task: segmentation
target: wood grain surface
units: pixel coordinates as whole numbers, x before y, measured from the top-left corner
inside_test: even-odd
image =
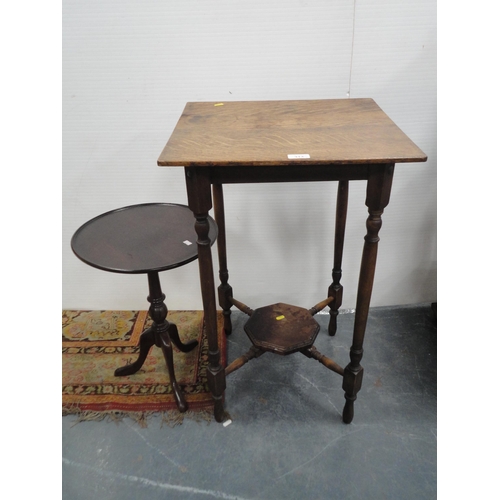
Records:
[[[158,166],[223,166],[244,165],[265,166],[321,164],[380,163],[417,162],[426,161],[427,157],[395,124],[372,99],[337,99],[329,100],[261,101],[235,102],[188,102],[170,138],[158,160]],[[308,155],[308,158],[289,158],[289,155]]]

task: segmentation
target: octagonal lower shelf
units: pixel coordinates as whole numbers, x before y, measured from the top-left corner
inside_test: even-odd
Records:
[[[253,344],[263,350],[274,352],[278,354],[287,355],[305,348],[312,346],[320,329],[319,325],[307,309],[283,303],[275,304],[256,309],[243,328]]]

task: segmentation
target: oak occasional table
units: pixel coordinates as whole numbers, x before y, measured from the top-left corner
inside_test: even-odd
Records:
[[[202,298],[209,346],[208,382],[214,399],[214,417],[219,422],[224,419],[223,400],[227,375],[251,359],[268,351],[280,354],[300,352],[319,361],[328,368],[342,376],[346,402],[343,411],[343,422],[350,423],[354,415],[353,405],[362,382],[363,369],[360,364],[372,290],[382,213],[389,201],[395,163],[422,162],[428,158],[390,119],[373,100],[357,99],[242,102],[188,102],[158,161],[158,166],[183,166],[185,170],[188,204],[195,217]],[[255,310],[235,299],[228,278],[224,213],[223,183],[263,183],[264,182],[338,181],[332,280],[324,300],[308,310],[292,305],[279,303]],[[342,301],[341,266],[347,208],[349,181],[366,181],[367,231],[365,236],[359,279],[350,361],[345,368],[318,352],[313,346],[319,327],[312,316],[327,305],[330,309],[329,335],[335,335],[337,314]],[[223,312],[225,334],[231,334],[230,308],[234,306],[251,316],[244,329],[253,343],[250,351],[226,367],[221,366],[217,337],[216,304],[215,284],[209,234],[209,211],[212,207],[212,185],[214,216],[219,229],[217,244],[220,270],[219,304]]]
[[[161,348],[165,359],[174,397],[179,411],[184,412],[188,409],[184,396],[175,376],[172,344],[182,352],[189,352],[198,345],[198,340],[193,340],[183,343],[179,336],[177,326],[167,320],[168,311],[162,291],[158,272],[177,268],[197,259],[197,250],[194,244],[197,237],[192,224],[192,214],[187,206],[163,203],[148,203],[120,208],[100,215],[88,221],[77,230],[71,239],[71,246],[76,256],[90,266],[110,272],[130,274],[148,274],[149,294],[147,298],[150,304],[149,314],[154,324],[140,335],[139,354],[137,361],[115,369],[115,376],[129,376],[140,370],[153,346]],[[211,245],[216,240],[217,228],[212,218],[207,219],[208,230],[207,237]]]

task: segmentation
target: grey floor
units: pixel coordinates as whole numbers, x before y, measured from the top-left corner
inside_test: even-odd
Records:
[[[370,313],[364,348],[364,381],[356,403],[353,423],[345,426],[340,419],[344,400],[340,376],[299,353],[284,357],[268,354],[252,361],[228,377],[225,407],[232,420],[230,425],[185,420],[181,426],[169,427],[154,417],[144,429],[127,418],[121,422],[77,422],[73,416],[62,418],[62,498],[66,500],[93,499],[210,499],[436,499],[436,434],[436,326],[430,304],[409,307],[373,308]],[[327,335],[328,314],[314,316],[322,326],[315,346],[343,366],[347,364],[354,317],[352,313],[339,315],[339,331],[333,339]],[[248,349],[250,344],[243,330],[246,315],[233,312],[234,331],[228,342],[229,362]]]

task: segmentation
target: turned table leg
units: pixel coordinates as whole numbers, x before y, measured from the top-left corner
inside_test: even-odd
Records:
[[[141,335],[139,343],[140,350],[138,359],[134,363],[119,368],[115,370],[115,376],[124,376],[134,374],[141,368],[145,361],[150,350],[153,345],[162,348],[168,371],[171,385],[178,409],[182,412],[187,411],[187,404],[175,376],[173,357],[172,343],[182,352],[189,352],[195,348],[198,344],[198,340],[193,340],[186,343],[181,342],[176,325],[168,322],[166,318],[168,313],[167,307],[164,301],[165,296],[162,292],[158,272],[148,272],[149,295],[147,299],[150,303],[149,314],[153,322],[152,327],[144,331]]]
[[[338,182],[338,187],[336,211],[335,240],[334,249],[334,266],[332,272],[332,279],[333,281],[328,290],[328,296],[335,298],[330,305],[330,318],[328,330],[330,336],[334,336],[337,329],[337,318],[342,301],[343,291],[343,286],[339,283],[343,272],[341,271],[344,241],[348,202],[349,181],[343,180]]]
[[[218,228],[217,247],[218,251],[220,284],[218,288],[219,305],[222,308],[224,321],[224,330],[226,335],[230,335],[232,331],[231,316],[231,304],[230,300],[233,296],[232,288],[228,283],[229,274],[227,267],[226,239],[225,224],[225,217],[223,191],[223,186],[220,184],[213,184],[213,191],[214,217]]]
[[[345,392],[346,401],[343,412],[343,421],[348,424],[353,420],[354,412],[354,402],[362,385],[363,369],[360,364],[363,354],[363,344],[374,278],[378,245],[379,239],[378,234],[382,224],[381,216],[389,201],[394,165],[390,164],[387,165],[376,165],[371,168],[367,184],[366,204],[368,208],[369,216],[366,223],[367,231],[363,250],[359,280],[354,324],[353,341],[350,351],[350,363],[345,367],[342,387]]]
[[[155,342],[156,346],[161,348],[163,352],[173,392],[179,411],[184,412],[187,410],[187,404],[183,394],[176,380],[173,359],[172,341],[169,335],[170,330],[178,331],[175,325],[170,324],[166,318],[168,313],[167,307],[164,301],[165,296],[162,292],[159,279],[158,272],[148,272],[149,293],[148,300],[151,305],[149,309],[149,314],[153,321],[153,328],[155,332]],[[184,349],[191,350],[197,345],[197,341],[188,343],[190,345],[183,345]]]
[[[217,422],[221,422],[224,418],[223,397],[226,385],[225,372],[220,363],[220,353],[218,339],[214,277],[209,232],[208,213],[212,206],[209,172],[202,168],[192,168],[186,167],[185,172],[189,206],[196,218],[195,229],[197,234],[198,256],[200,279],[205,325],[207,336],[209,352],[208,351],[209,364],[207,368],[207,380],[214,402],[214,416]]]

